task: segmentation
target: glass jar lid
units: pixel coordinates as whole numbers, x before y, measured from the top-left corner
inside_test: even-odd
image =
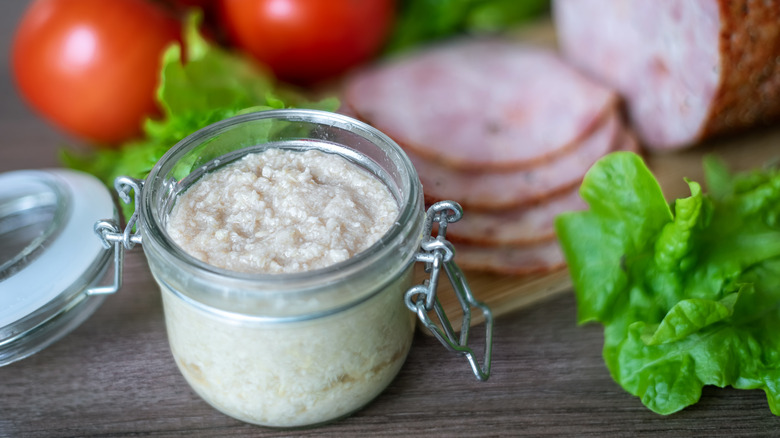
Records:
[[[51,170],[22,170],[0,174],[0,366],[22,359],[41,350],[69,332],[86,319],[102,301],[103,297],[89,295],[87,290],[101,279],[111,259],[111,252],[105,250],[92,229],[97,219],[116,219],[117,213],[108,190],[93,176],[71,170],[55,169]]]

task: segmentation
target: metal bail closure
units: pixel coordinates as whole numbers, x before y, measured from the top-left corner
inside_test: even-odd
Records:
[[[110,250],[113,246],[114,254],[114,276],[112,285],[94,287],[87,290],[87,295],[101,295],[112,294],[118,291],[121,286],[122,280],[124,250],[130,250],[137,244],[143,243],[139,229],[134,231],[138,217],[138,208],[144,181],[120,175],[115,181],[114,186],[121,200],[127,204],[133,202],[134,212],[128,221],[124,230],[114,220],[100,220],[94,224],[94,230],[100,239],[105,249]],[[129,193],[132,189],[135,198],[130,198]]]
[[[446,240],[447,224],[459,221],[463,214],[462,206],[452,201],[442,201],[434,204],[427,210],[423,239],[421,243],[421,251],[416,254],[416,261],[425,262],[425,271],[431,275],[421,284],[411,287],[405,294],[405,304],[411,311],[416,313],[422,322],[442,344],[450,350],[466,356],[478,381],[485,381],[489,378],[491,365],[493,317],[491,311],[487,305],[475,299],[463,273],[453,260],[454,252],[452,244]],[[463,314],[460,335],[456,334],[436,295],[439,276],[442,266],[450,281],[461,306]],[[471,320],[471,307],[479,308],[483,313],[485,320],[485,335],[484,358],[481,368],[468,342]],[[441,326],[437,325],[428,315],[432,309],[436,314]],[[433,237],[433,224],[438,223],[437,237]]]

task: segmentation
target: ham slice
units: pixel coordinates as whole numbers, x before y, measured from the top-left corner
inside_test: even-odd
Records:
[[[358,73],[345,81],[344,98],[351,112],[388,135],[410,152],[421,158],[442,166],[468,170],[507,170],[531,167],[567,152],[599,126],[607,109],[613,107],[617,99],[614,92],[593,82],[562,61],[556,52],[497,39],[459,40],[430,47],[409,56],[397,58]]]
[[[462,244],[456,245],[455,261],[459,267],[465,270],[471,270],[488,271],[497,273],[517,275],[524,275],[548,272],[565,266],[565,259],[557,240],[551,240],[534,244],[517,246],[481,246]]]
[[[708,137],[778,120],[780,113],[780,1],[720,0],[664,0],[642,1],[620,0],[553,0],[553,15],[559,44],[564,56],[583,71],[605,84],[618,90],[625,100],[631,123],[645,146],[654,149],[677,149],[693,145]]]
[[[586,205],[579,195],[577,187],[538,204],[496,211],[465,211],[461,220],[449,226],[447,232],[448,239],[456,243],[462,242],[483,245],[521,245],[550,240],[555,237],[553,224],[555,216],[566,211],[584,210]]]
[[[555,159],[541,163],[531,168],[500,172],[492,170],[465,171],[453,169],[421,157],[414,152],[406,150],[417,170],[428,202],[449,199],[457,201],[467,210],[491,210],[513,208],[538,202],[548,197],[571,189],[580,183],[586,172],[595,161],[616,147],[622,128],[619,113],[613,107],[596,131],[576,145],[572,151]]]

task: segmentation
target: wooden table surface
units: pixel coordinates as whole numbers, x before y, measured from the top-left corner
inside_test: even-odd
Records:
[[[180,436],[233,437],[290,436],[560,436],[770,436],[780,434],[780,419],[770,413],[763,392],[706,387],[699,403],[677,414],[663,417],[652,412],[612,381],[601,358],[602,330],[598,325],[576,326],[576,302],[570,290],[501,317],[496,320],[492,377],[485,384],[475,381],[464,359],[449,353],[432,338],[418,333],[407,363],[389,388],[361,411],[336,423],[312,430],[278,431],[244,424],[212,409],[191,391],[174,364],[167,343],[159,293],[147,268],[141,248],[136,248],[126,258],[125,283],[121,291],[108,299],[86,323],[57,343],[28,359],[0,368],[0,437]],[[10,77],[8,56],[11,34],[26,2],[14,0],[0,3],[0,171],[58,166],[56,152],[66,139],[32,114],[18,97]],[[716,144],[707,147],[717,151],[724,146]]]

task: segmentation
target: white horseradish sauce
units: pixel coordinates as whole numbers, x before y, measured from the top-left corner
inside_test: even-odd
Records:
[[[385,185],[378,179],[341,156],[316,150],[298,151],[274,148],[259,153],[253,153],[212,173],[207,174],[179,198],[170,215],[167,231],[176,243],[193,256],[211,265],[235,271],[253,273],[286,273],[307,271],[322,268],[345,260],[366,249],[375,242],[390,228],[398,214],[398,205]]]

